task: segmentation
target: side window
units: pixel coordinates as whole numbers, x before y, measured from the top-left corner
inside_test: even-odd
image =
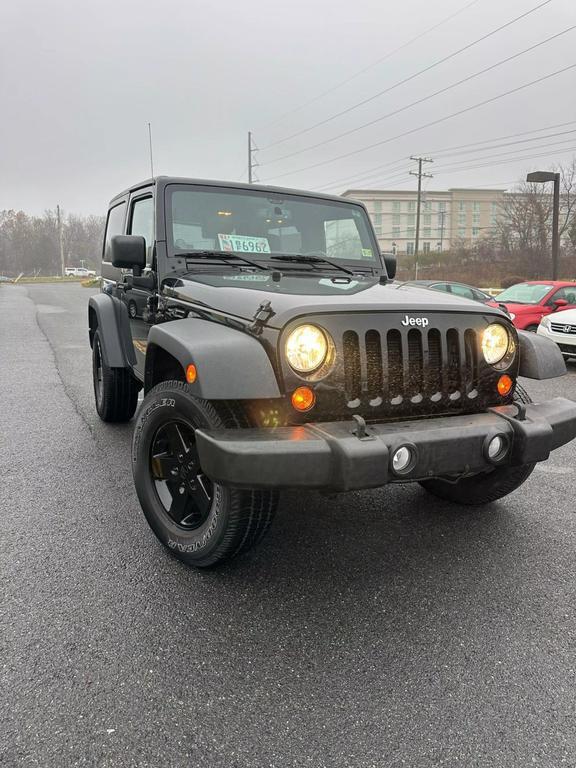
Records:
[[[113,236],[123,234],[126,203],[121,203],[109,210],[104,242],[103,261],[107,262],[111,262],[110,249],[111,239]]]
[[[474,299],[475,298],[472,290],[466,286],[454,284],[451,287],[452,293],[456,295],[470,299]]]
[[[430,287],[443,292],[450,293],[451,291],[451,286],[445,283],[439,283],[431,286]]]
[[[151,250],[154,239],[154,206],[152,197],[148,197],[136,200],[132,205],[130,219],[129,234],[138,235],[145,237],[147,252],[147,263],[151,264]]]
[[[546,301],[547,305],[552,305],[558,299],[563,299],[567,301],[569,305],[576,304],[576,286],[567,286],[562,288],[555,292],[547,302]]]

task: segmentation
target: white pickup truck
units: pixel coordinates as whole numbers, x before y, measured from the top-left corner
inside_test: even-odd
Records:
[[[96,271],[82,267],[65,267],[65,276],[88,277],[96,277]]]

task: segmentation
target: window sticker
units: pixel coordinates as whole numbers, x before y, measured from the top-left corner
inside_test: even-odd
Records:
[[[362,257],[365,258],[370,258],[370,260],[373,256],[373,252],[372,249],[368,248],[362,248]]]
[[[232,252],[234,251],[244,253],[271,253],[270,245],[268,239],[264,237],[257,237],[240,235],[218,234],[218,237],[221,250]]]

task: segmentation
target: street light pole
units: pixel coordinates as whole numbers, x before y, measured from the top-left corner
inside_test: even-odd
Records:
[[[552,230],[552,279],[557,281],[558,277],[559,255],[560,244],[559,231],[560,187],[560,173],[556,172],[540,171],[529,173],[526,178],[527,182],[540,183],[553,182],[553,207]]]
[[[559,249],[560,244],[559,239],[559,219],[560,197],[560,174],[555,172],[554,184],[553,201],[552,239],[552,279],[557,281],[558,277]]]

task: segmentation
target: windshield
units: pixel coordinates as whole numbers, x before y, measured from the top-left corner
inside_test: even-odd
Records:
[[[529,304],[536,304],[540,302],[553,287],[548,284],[519,283],[505,290],[494,299],[498,302],[503,302]]]
[[[356,262],[355,266],[382,267],[364,208],[351,203],[328,201],[296,195],[279,195],[250,190],[171,185],[168,189],[167,203],[169,248],[174,255],[213,250],[248,255],[251,260],[265,260],[273,255],[303,255],[323,257],[344,262]]]

